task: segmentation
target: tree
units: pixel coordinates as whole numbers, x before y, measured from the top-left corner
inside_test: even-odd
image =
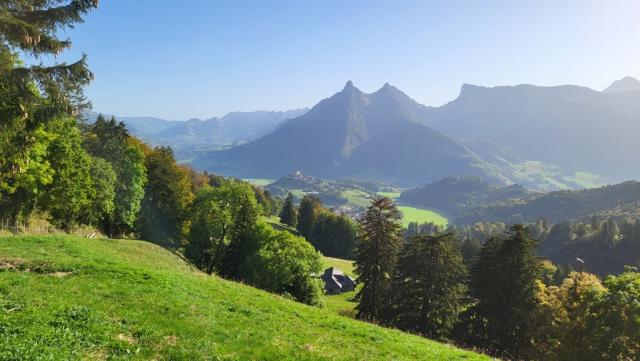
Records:
[[[455,243],[454,235],[448,234],[431,236],[425,234],[412,237],[404,246],[400,254],[393,288],[394,300],[391,310],[391,324],[401,329],[421,334],[427,337],[441,340],[446,338],[458,320],[459,315],[465,305],[464,300],[466,296],[466,281],[467,271],[461,254]]]
[[[326,256],[347,259],[352,259],[356,238],[356,227],[348,216],[342,215],[337,215],[329,211],[324,210],[320,213],[315,224],[311,238],[311,242],[317,250]]]
[[[256,246],[252,238],[248,237],[257,220],[258,208],[251,186],[243,182],[226,180],[215,187],[206,187],[199,192],[189,212],[189,221],[191,225],[188,234],[187,257],[200,268],[209,273],[217,272],[226,277],[235,278],[239,275],[238,266],[246,259],[247,255],[255,251]]]
[[[137,229],[142,239],[168,246],[175,246],[183,234],[187,211],[193,199],[193,195],[191,192],[190,175],[187,170],[177,165],[171,148],[165,147],[157,147],[145,156],[145,163],[148,179],[144,192],[144,197],[137,223]]]
[[[257,221],[260,211],[251,185],[245,182],[236,181],[232,181],[229,187],[228,197],[231,208],[231,212],[233,221],[233,225],[230,230],[230,239],[223,262],[223,267],[220,272],[225,277],[233,279],[240,279],[242,276],[239,268],[241,263],[258,248],[254,238],[250,237],[251,232]]]
[[[597,344],[593,338],[594,333],[588,321],[593,312],[594,303],[606,290],[597,276],[582,272],[573,272],[558,286],[548,286],[541,282],[537,282],[537,306],[533,315],[534,323],[532,338],[532,343],[527,353],[531,359],[564,361],[581,360],[602,360],[601,356],[596,348]]]
[[[590,332],[590,338],[588,345],[593,355],[593,360],[630,360],[637,359],[640,354],[640,274],[635,267],[626,267],[625,272],[618,276],[609,276],[602,282],[607,292],[602,292],[596,299],[588,315],[587,326]]]
[[[302,238],[285,231],[276,231],[263,223],[258,223],[249,235],[250,243],[257,245],[256,249],[243,260],[239,266],[239,279],[256,287],[272,292],[287,295],[299,302],[314,305],[319,303],[322,289],[320,280],[312,275],[320,273],[321,267],[321,258],[319,253],[315,251],[311,245]]]
[[[82,139],[75,118],[63,118],[50,123],[51,131],[56,137],[49,146],[47,159],[54,172],[52,183],[46,187],[43,193],[42,203],[51,216],[52,223],[69,232],[84,213],[86,214],[91,202],[93,188],[91,174],[91,158],[82,147]]]
[[[308,240],[311,240],[313,230],[318,217],[322,209],[321,202],[317,195],[307,194],[301,200],[298,212],[297,223],[297,228],[301,235]]]
[[[147,178],[144,155],[143,151],[152,152],[148,147],[129,135],[123,123],[118,123],[113,117],[108,121],[100,115],[94,123],[88,127],[85,137],[85,147],[92,156],[104,159],[110,163],[117,177],[115,188],[115,209],[111,216],[102,222],[102,230],[111,236],[120,235],[133,230],[140,210]]]
[[[115,187],[117,180],[117,176],[110,163],[103,159],[96,157],[92,157],[91,162],[91,176],[92,190],[91,203],[85,215],[85,222],[91,225],[95,225],[99,224],[105,219],[112,218],[115,210],[115,200],[116,194]]]
[[[358,319],[375,321],[383,319],[383,311],[391,298],[391,279],[396,263],[397,256],[402,243],[401,225],[399,221],[400,213],[389,197],[374,199],[359,222],[358,243],[356,249],[356,273],[358,277],[357,282],[363,285],[355,297],[359,302],[356,307]]]
[[[186,248],[186,256],[200,269],[210,274],[218,270],[228,243],[228,234],[232,224],[232,216],[230,208],[225,206],[229,204],[224,200],[222,190],[219,188],[206,187],[199,191],[189,213],[190,222],[191,224],[188,235],[189,241]]]
[[[279,213],[280,222],[294,228],[296,227],[298,214],[294,204],[294,199],[292,194],[288,193],[281,210],[280,215]]]
[[[44,1],[16,0],[0,3],[0,91],[0,203],[4,212],[3,216],[7,216],[16,224],[21,217],[27,219],[44,187],[52,182],[54,172],[45,159],[49,142],[53,139],[43,126],[55,120],[64,117],[75,116],[85,105],[81,90],[92,78],[84,57],[73,64],[64,64],[24,66],[34,60],[42,60],[42,56],[57,55],[72,44],[67,40],[61,40],[57,37],[66,29],[82,21],[82,16],[96,6],[98,2],[77,0],[68,5],[66,1]],[[25,61],[19,56],[29,56],[31,61]]]
[[[532,330],[532,314],[536,306],[537,281],[540,276],[540,261],[536,255],[537,241],[530,238],[528,229],[521,225],[514,225],[507,238],[491,238],[483,246],[477,261],[471,272],[471,294],[476,303],[472,310],[475,322],[474,335],[477,339],[473,343],[495,354],[515,358],[521,357],[529,342]]]

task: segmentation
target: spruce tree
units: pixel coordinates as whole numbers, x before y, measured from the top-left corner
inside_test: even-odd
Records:
[[[477,261],[471,272],[471,293],[476,303],[473,309],[474,318],[476,322],[473,336],[477,337],[473,343],[491,352],[504,357],[518,358],[526,356],[522,354],[528,345],[532,330],[532,315],[536,305],[536,280],[540,278],[541,270],[540,261],[536,254],[537,241],[531,239],[529,229],[521,225],[513,225],[507,238],[491,238],[484,244]]]
[[[297,224],[297,211],[294,204],[294,199],[292,194],[288,193],[279,216],[280,222],[289,226],[295,228]]]
[[[359,221],[358,244],[356,250],[356,272],[358,276],[357,282],[363,286],[355,296],[359,303],[356,307],[358,318],[371,321],[379,321],[383,319],[383,311],[391,299],[391,288],[392,278],[399,250],[402,244],[402,239],[400,219],[400,213],[390,198],[385,197],[373,200],[363,216]]]
[[[458,317],[464,306],[464,301],[466,294],[466,281],[467,271],[460,251],[452,234],[436,235],[430,235],[422,234],[411,238],[404,246],[400,254],[393,288],[394,300],[391,310],[391,325],[407,331],[418,333],[433,339],[443,339],[447,337],[457,321]]]

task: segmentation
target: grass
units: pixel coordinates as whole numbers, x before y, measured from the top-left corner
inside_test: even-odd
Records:
[[[341,270],[350,276],[355,277],[355,273],[354,272],[355,266],[353,261],[329,257],[323,257],[324,268],[335,267]]]
[[[381,196],[390,198],[393,200],[394,200],[400,197],[401,193],[402,192],[377,192],[377,194]]]
[[[0,237],[0,360],[19,360],[265,360],[487,360],[487,357],[414,336],[338,316],[330,309],[320,309],[300,304],[247,286],[204,274],[192,268],[179,257],[164,249],[146,242],[127,240],[100,240],[69,236]]]
[[[243,179],[243,180],[256,186],[263,187],[268,185],[274,182],[276,180],[272,179],[252,178],[245,178],[247,179]]]
[[[371,199],[367,193],[356,189],[352,189],[343,192],[342,194],[347,200],[350,205],[357,207],[366,208],[371,204]]]
[[[337,295],[324,295],[323,298],[326,309],[336,314],[354,318],[355,312],[354,310],[356,303],[354,299],[356,292],[349,292]],[[323,257],[324,268],[335,267],[341,270],[351,277],[356,278],[355,271],[354,273],[355,266],[353,261],[329,257]]]
[[[431,222],[438,225],[448,226],[448,222],[447,218],[440,214],[435,211],[407,206],[398,206],[398,209],[403,213],[402,224],[406,227],[409,223],[416,222],[420,223]]]

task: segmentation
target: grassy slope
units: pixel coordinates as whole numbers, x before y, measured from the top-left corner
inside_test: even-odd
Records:
[[[446,226],[448,224],[448,220],[441,214],[431,210],[418,208],[407,206],[398,206],[398,209],[403,213],[402,224],[405,226],[412,222],[416,222],[420,223],[431,222],[438,225],[442,225]]]
[[[0,359],[119,359],[226,360],[258,359],[263,360],[401,360],[480,360],[488,358],[417,337],[359,322],[335,315],[331,310],[318,309],[300,304],[239,284],[207,276],[191,268],[176,256],[157,246],[141,241],[87,239],[67,236],[34,237],[0,237]]]

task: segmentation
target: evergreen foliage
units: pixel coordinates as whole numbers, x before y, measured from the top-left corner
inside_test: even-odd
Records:
[[[508,357],[517,358],[526,356],[524,353],[530,342],[533,321],[532,314],[536,306],[536,281],[541,275],[540,261],[536,254],[537,242],[529,237],[529,230],[521,225],[514,225],[506,238],[492,238],[484,244],[471,274],[471,295],[476,303],[472,309],[474,323],[474,343],[495,354]]]
[[[297,219],[298,215],[294,203],[294,199],[292,194],[288,193],[286,197],[281,211],[279,215],[280,221],[282,223],[295,228],[297,224]]]
[[[404,246],[399,256],[393,289],[394,301],[390,308],[390,323],[398,328],[423,335],[433,339],[446,339],[458,320],[459,315],[465,306],[466,292],[466,280],[467,272],[463,259],[452,234],[443,234],[434,236],[422,235],[412,237]]]
[[[357,282],[363,285],[356,295],[358,302],[356,307],[358,319],[376,321],[383,320],[384,310],[388,306],[392,296],[391,286],[397,257],[402,243],[400,219],[400,214],[391,199],[385,197],[373,200],[371,205],[359,221],[358,243],[356,249],[356,272],[358,276]]]

